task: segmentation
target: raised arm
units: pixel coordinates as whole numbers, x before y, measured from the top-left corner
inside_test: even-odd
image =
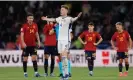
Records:
[[[77,17],[71,19],[72,23],[76,21],[82,14],[82,12],[80,12]]]
[[[52,22],[56,22],[56,19],[54,18],[47,18],[47,15],[46,17],[42,16],[41,19],[47,21]]]

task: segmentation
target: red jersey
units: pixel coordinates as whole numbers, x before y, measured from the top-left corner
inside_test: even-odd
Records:
[[[49,35],[50,30],[54,27],[54,23],[53,25],[50,24],[46,24],[44,27],[43,31],[45,36],[45,38],[44,45],[49,46],[56,46],[56,34],[55,33],[51,35]]]
[[[96,51],[96,46],[93,44],[97,41],[96,40],[101,38],[100,34],[96,32],[90,32],[87,30],[88,31],[84,31],[80,36],[80,38],[85,38],[85,40],[87,43],[86,45],[85,43],[84,49],[87,51]]]
[[[116,41],[116,47],[118,48],[117,52],[127,52],[128,50],[128,41],[130,37],[129,33],[127,31],[123,31],[122,33],[117,32],[116,31],[112,37],[112,40],[115,41]]]
[[[32,23],[32,25],[30,25],[27,23],[23,24],[23,25],[21,29],[21,32],[25,33],[24,34],[24,41],[27,46],[36,46],[36,32],[38,32],[38,28],[36,23]]]

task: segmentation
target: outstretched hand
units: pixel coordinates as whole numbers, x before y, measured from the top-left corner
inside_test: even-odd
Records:
[[[77,17],[81,17],[82,13],[83,12],[80,12]]]
[[[45,17],[46,16],[42,16],[41,19],[43,20],[47,20],[47,16]]]

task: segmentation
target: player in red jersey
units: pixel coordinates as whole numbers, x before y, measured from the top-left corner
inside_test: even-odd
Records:
[[[27,70],[27,64],[28,56],[30,55],[32,58],[33,65],[35,73],[35,77],[40,77],[39,73],[38,72],[37,57],[36,42],[36,38],[38,42],[38,47],[40,47],[40,41],[38,32],[38,28],[37,24],[32,21],[34,20],[33,13],[32,15],[31,13],[27,15],[27,22],[24,24],[23,25],[21,29],[21,40],[23,48],[23,55],[22,53],[23,60],[23,64],[24,76],[27,77],[28,77]]]
[[[57,49],[57,45],[56,47],[57,42],[56,39],[56,35],[53,30],[55,29],[53,29],[54,27],[54,23],[52,22],[47,22],[47,23],[44,27],[43,31],[45,36],[44,47],[45,47],[44,50],[44,55],[45,59],[44,66],[45,72],[44,76],[46,76],[47,78],[48,74],[48,59],[51,54],[51,60],[50,73],[51,78],[52,77],[55,75],[53,73],[55,61],[55,56],[58,54]]]
[[[113,49],[115,49],[117,52],[117,59],[119,59],[119,73],[120,71],[119,76],[127,76],[128,74],[129,65],[128,58],[128,50],[130,50],[132,46],[132,41],[130,36],[128,32],[124,30],[123,31],[123,26],[121,22],[117,22],[116,25],[117,33],[116,31],[112,37],[111,42]],[[123,75],[122,71],[123,65],[122,64],[124,59],[125,63],[126,71]],[[116,48],[114,42],[114,40],[116,43]]]
[[[103,39],[102,38],[99,33],[95,32],[94,29],[94,25],[91,21],[88,25],[88,30],[83,32],[78,38],[83,45],[84,43],[84,47],[86,58],[88,62],[88,68],[90,72],[89,73],[90,76],[94,75],[93,74],[94,61],[96,56],[95,52],[96,54],[96,46],[101,43]],[[82,38],[86,39],[83,41]],[[98,42],[95,41],[98,39]]]

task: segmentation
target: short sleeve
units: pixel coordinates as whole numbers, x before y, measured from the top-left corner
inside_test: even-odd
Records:
[[[20,32],[24,33],[25,31],[25,26],[24,24],[21,28]]]
[[[127,31],[125,32],[126,34],[127,39],[131,38],[130,37],[130,35]]]
[[[85,36],[85,32],[81,33],[79,37],[82,38]]]
[[[59,17],[55,19],[58,24],[60,20],[60,17]]]
[[[38,32],[38,26],[39,25],[35,24],[36,28],[36,32]]]
[[[96,33],[96,35],[98,39],[102,38],[100,34],[98,33]]]
[[[69,29],[70,32],[72,32],[72,29]]]
[[[111,40],[115,41],[116,39],[116,33],[112,36]]]

